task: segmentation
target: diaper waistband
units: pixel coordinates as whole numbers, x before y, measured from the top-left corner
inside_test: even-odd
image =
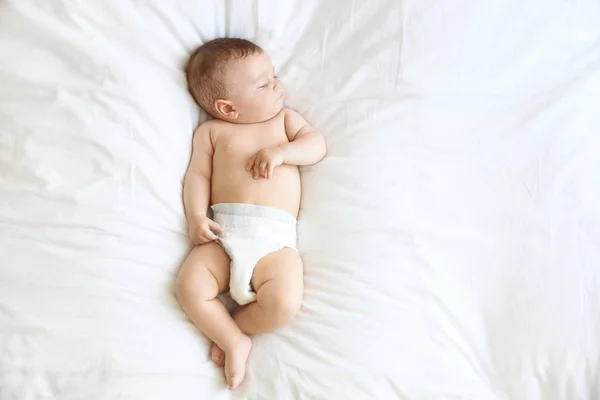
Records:
[[[289,224],[296,224],[297,222],[296,218],[291,214],[284,210],[267,206],[244,203],[219,203],[211,206],[212,214],[230,215],[234,216],[253,217],[263,218]]]

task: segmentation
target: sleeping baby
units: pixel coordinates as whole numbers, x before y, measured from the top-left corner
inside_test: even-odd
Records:
[[[325,138],[297,113],[284,107],[285,88],[275,73],[270,57],[257,45],[244,39],[219,38],[205,43],[191,56],[186,71],[190,92],[197,103],[214,118],[201,124],[194,133],[191,159],[184,183],[184,202],[190,238],[195,245],[182,266],[176,284],[176,295],[183,309],[199,330],[212,340],[211,357],[219,367],[223,367],[229,390],[235,389],[244,378],[247,359],[252,346],[249,336],[274,330],[293,318],[301,306],[303,287],[303,265],[296,248],[296,219],[300,208],[301,186],[298,166],[316,164],[326,155]],[[228,290],[233,299],[243,307],[231,317],[217,295]]]

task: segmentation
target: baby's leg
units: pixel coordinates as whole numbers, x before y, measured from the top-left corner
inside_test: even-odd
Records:
[[[246,306],[234,316],[235,321],[241,330],[248,334],[260,334],[274,330],[285,324],[295,316],[301,306],[303,289],[303,268],[302,261],[296,250],[288,248],[284,248],[265,256],[257,263],[252,278],[252,285],[257,294],[257,301]]]
[[[176,295],[183,309],[198,329],[225,351],[225,373],[229,388],[234,390],[244,378],[246,362],[252,345],[250,340],[238,327],[231,317],[223,304],[216,296],[228,288],[230,269],[230,260],[224,250],[215,242],[200,246],[195,247],[184,262],[176,282]]]

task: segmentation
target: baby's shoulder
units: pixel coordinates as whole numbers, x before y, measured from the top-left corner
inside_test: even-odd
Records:
[[[302,115],[297,111],[293,109],[289,108],[285,107],[287,108],[283,108],[283,113],[285,117],[302,117]]]
[[[225,132],[230,131],[232,123],[216,119],[211,119],[205,121],[200,124],[196,131],[196,134],[209,135],[213,141],[219,136]]]
[[[290,132],[295,134],[297,132],[303,127],[307,124],[306,121],[302,115],[296,111],[285,107],[284,112],[284,123],[286,132],[290,133]]]
[[[208,119],[200,124],[198,128],[199,130],[208,131],[212,131],[221,130],[225,128],[229,125],[231,125],[231,123],[224,121],[216,119]]]

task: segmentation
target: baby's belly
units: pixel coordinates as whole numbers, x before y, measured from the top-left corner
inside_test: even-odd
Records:
[[[213,170],[212,183],[211,204],[224,203],[242,203],[255,204],[273,207],[285,210],[297,217],[299,211],[301,191],[301,185],[298,167],[294,166],[282,165],[275,169],[273,175],[270,179],[253,179],[251,173],[244,170],[226,168]]]

